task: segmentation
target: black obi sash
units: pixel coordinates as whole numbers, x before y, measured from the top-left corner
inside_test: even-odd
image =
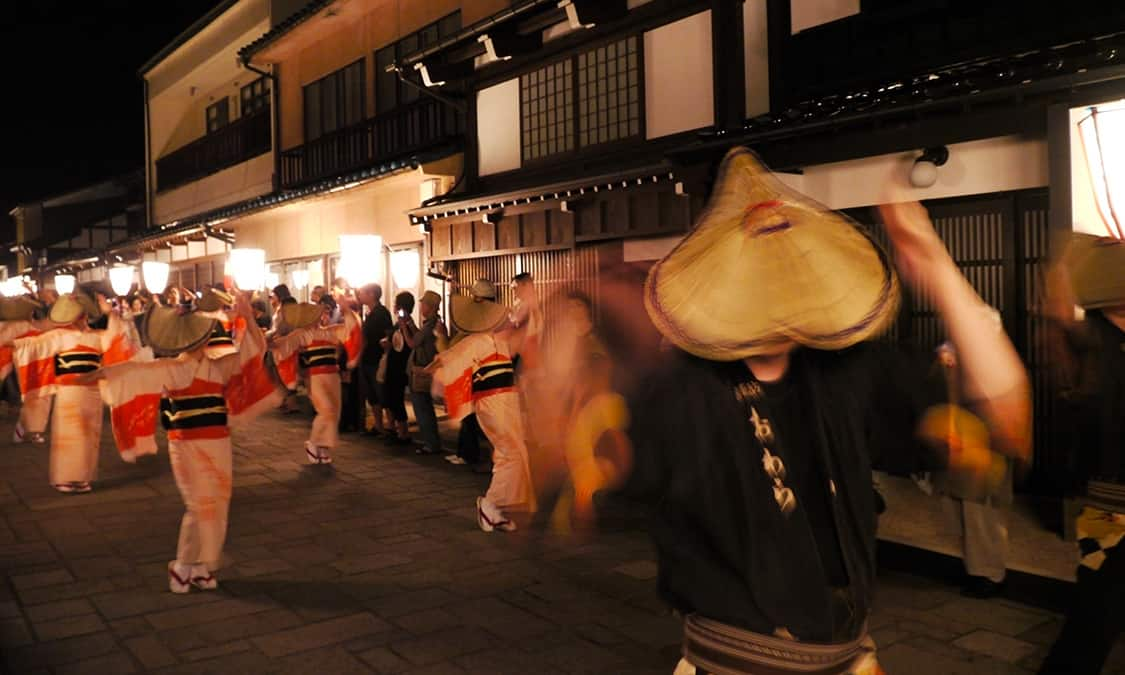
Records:
[[[188,396],[177,398],[161,398],[161,424],[167,430],[197,429],[198,428],[227,425],[227,409],[224,396],[215,394]]]
[[[513,387],[515,383],[515,375],[513,363],[509,360],[503,361],[493,361],[480,365],[473,374],[471,389],[474,394],[488,392],[493,390]]]
[[[101,355],[95,352],[79,351],[70,351],[57,354],[54,358],[54,367],[56,376],[81,374],[95,371],[100,367]]]
[[[338,367],[337,346],[321,346],[311,347],[299,353],[298,359],[300,367],[306,369],[317,367]]]

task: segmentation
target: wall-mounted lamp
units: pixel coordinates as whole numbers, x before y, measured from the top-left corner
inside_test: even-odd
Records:
[[[938,176],[938,167],[942,166],[948,161],[949,155],[948,147],[940,146],[926,149],[915,161],[910,173],[910,179],[911,185],[917,188],[927,188],[932,186],[936,183]]]

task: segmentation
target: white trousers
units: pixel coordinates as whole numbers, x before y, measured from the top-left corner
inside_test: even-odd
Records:
[[[314,446],[332,449],[337,448],[339,437],[338,431],[342,405],[342,388],[340,374],[311,374],[308,379],[308,390],[310,399],[316,412],[310,432],[309,443]]]
[[[520,395],[514,391],[486,396],[473,402],[479,424],[493,446],[493,470],[492,479],[485,498],[495,506],[504,511],[536,511],[536,500],[531,480],[528,451],[525,439]]]

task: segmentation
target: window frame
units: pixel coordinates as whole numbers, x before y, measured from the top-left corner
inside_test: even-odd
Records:
[[[360,124],[368,119],[366,103],[366,57],[362,57],[301,87],[302,101],[304,142],[308,143],[350,127]],[[358,119],[349,120],[348,91],[348,83],[358,83],[359,87],[358,100],[359,104]],[[315,98],[319,127],[315,136],[311,135],[310,92],[315,87]],[[355,67],[359,72],[359,76],[350,80],[348,74]],[[331,98],[331,108],[325,103]],[[329,122],[333,128],[328,128]]]
[[[239,96],[240,108],[240,118],[262,111],[268,110],[271,104],[271,89],[269,79],[263,75],[255,80],[241,87]],[[254,88],[260,85],[261,90],[255,94]]]
[[[231,123],[229,97],[224,96],[205,107],[205,127],[207,136],[217,132]],[[215,119],[216,123],[212,126],[212,111],[216,111]]]
[[[567,51],[564,56],[545,63],[541,62],[520,71],[515,76],[519,82],[519,97],[520,127],[519,132],[521,168],[539,167],[555,162],[587,157],[597,153],[611,152],[619,148],[634,146],[645,141],[647,121],[646,108],[644,32],[635,30],[588,43]],[[612,44],[624,42],[634,38],[637,44],[638,132],[621,138],[599,143],[582,145],[580,132],[581,116],[578,60],[580,55],[588,55]],[[531,159],[525,158],[524,134],[526,130],[523,112],[524,98],[522,78],[541,69],[568,61],[571,62],[571,86],[572,90],[571,113],[571,131],[574,140],[572,150],[543,155]]]
[[[422,96],[421,92],[403,84],[395,74],[386,74],[383,69],[380,65],[379,55],[390,50],[393,55],[391,63],[398,63],[405,56],[425,49],[448,37],[461,31],[463,27],[461,9],[457,9],[452,12],[374,50],[372,60],[376,71],[373,75],[375,99],[374,106],[376,116],[392,112],[397,109],[417,102]],[[381,105],[379,78],[384,77],[393,78],[394,104],[390,106]],[[404,46],[411,41],[415,42],[409,49]]]

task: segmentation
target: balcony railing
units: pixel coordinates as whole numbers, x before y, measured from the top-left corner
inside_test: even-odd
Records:
[[[241,118],[157,160],[157,191],[164,191],[186,184],[268,152],[271,147],[271,119],[269,107]]]
[[[348,127],[325,135],[281,154],[281,186],[288,189],[370,166],[370,165],[436,146],[464,133],[464,124],[462,115],[450,107],[432,99],[426,98]]]

